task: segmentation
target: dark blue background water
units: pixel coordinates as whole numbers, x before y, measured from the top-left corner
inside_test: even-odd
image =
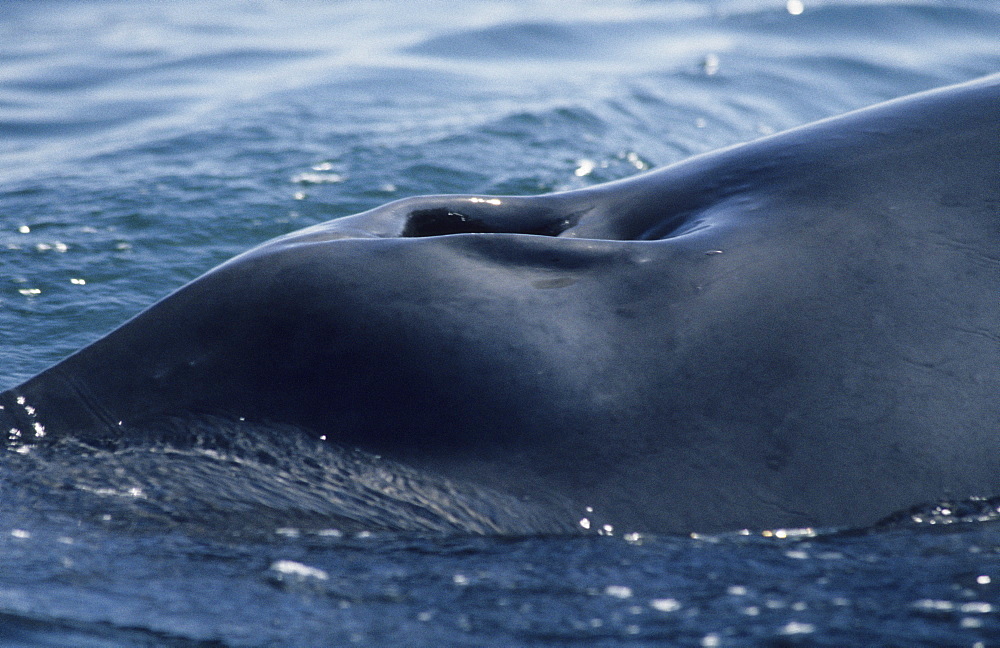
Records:
[[[286,1],[74,2],[7,0],[0,7],[0,388],[17,384],[233,254],[279,234],[419,193],[539,193],[603,182],[878,101],[1000,70],[1000,7],[996,2],[640,1],[525,0],[520,2]],[[274,445],[263,435],[247,434],[244,446],[221,453],[202,448],[0,454],[0,646],[307,645],[508,646],[729,645],[997,645],[1000,641],[1000,533],[993,506],[930,513],[867,532],[696,537],[471,537],[463,534],[369,533],[334,516],[320,477],[296,462],[307,449]]]

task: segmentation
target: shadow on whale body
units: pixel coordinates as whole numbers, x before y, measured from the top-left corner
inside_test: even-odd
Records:
[[[622,530],[681,532],[747,528],[864,525],[921,502],[1000,493],[1000,79],[991,77],[894,101],[698,157],[647,174],[581,190],[531,197],[442,196],[413,198],[288,234],[238,256],[177,291],[103,338],[0,397],[10,447],[32,446],[63,437],[121,448],[164,421],[211,416],[297,430],[332,447],[355,449],[451,485],[510,497],[568,527],[592,512]]]

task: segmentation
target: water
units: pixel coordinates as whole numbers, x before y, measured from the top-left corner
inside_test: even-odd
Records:
[[[545,1],[455,3],[179,0],[167,3],[6,1],[0,16],[0,388],[17,384],[228,257],[274,236],[411,195],[426,193],[540,193],[610,180],[889,98],[998,71],[1000,64],[1000,5],[991,2]],[[0,469],[0,646],[307,645],[507,646],[994,645],[1000,641],[1000,528],[991,502],[932,507],[868,531],[704,537],[600,536],[512,536],[459,534],[404,507],[390,512],[408,532],[371,532],[365,528],[363,491],[348,514],[328,502],[341,467],[299,461],[310,449],[247,432],[230,448],[146,446],[115,452],[63,446],[50,453],[5,454]]]

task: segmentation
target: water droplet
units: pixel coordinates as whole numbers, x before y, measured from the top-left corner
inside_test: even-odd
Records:
[[[630,598],[632,595],[632,589],[626,586],[618,585],[610,585],[605,588],[605,594],[612,597],[623,599]]]
[[[671,598],[665,598],[661,599],[654,599],[650,601],[650,607],[661,612],[673,612],[679,610],[682,606],[678,600]]]
[[[709,76],[715,75],[719,71],[720,61],[719,57],[715,53],[710,53],[705,56],[702,65],[704,73]]]

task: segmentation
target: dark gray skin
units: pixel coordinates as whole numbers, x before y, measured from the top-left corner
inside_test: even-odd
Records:
[[[620,530],[683,532],[747,528],[862,525],[907,507],[939,498],[1000,495],[1000,76],[897,100],[594,188],[536,197],[437,196],[408,199],[280,237],[233,259],[177,291],[107,336],[0,397],[12,446],[70,435],[95,442],[119,443],[163,418],[214,415],[292,425],[342,446],[360,448],[439,476],[537,501],[563,500],[552,516],[574,515],[591,507]]]

